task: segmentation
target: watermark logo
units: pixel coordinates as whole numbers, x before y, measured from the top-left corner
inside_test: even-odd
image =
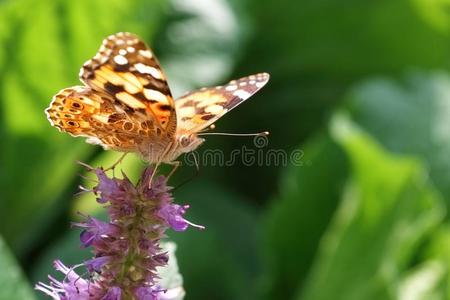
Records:
[[[195,151],[189,153],[184,156],[184,164],[190,166],[197,166],[195,165],[226,167],[233,166],[238,164],[250,167],[251,166],[258,166],[262,167],[273,166],[285,166],[289,165],[300,166],[305,166],[304,157],[304,152],[298,149],[290,152],[283,149],[275,149],[269,147],[269,140],[267,135],[258,135],[253,138],[253,147],[249,147],[244,145],[240,148],[234,149],[230,152],[226,153],[221,149],[207,149],[201,152]]]

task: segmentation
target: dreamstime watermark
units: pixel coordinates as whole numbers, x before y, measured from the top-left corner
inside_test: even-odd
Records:
[[[251,148],[244,145],[238,149],[233,149],[231,152],[227,153],[220,149],[207,149],[201,152],[194,151],[185,155],[183,164],[190,166],[203,165],[212,166],[227,167],[239,164],[246,166],[286,166],[288,165],[301,166],[305,165],[304,158],[304,152],[301,150],[294,150],[290,152],[282,149],[275,149],[267,148],[269,141],[267,135],[254,136],[253,143],[255,148]]]

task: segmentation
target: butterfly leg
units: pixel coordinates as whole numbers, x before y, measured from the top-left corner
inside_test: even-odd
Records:
[[[149,189],[151,189],[153,180],[155,175],[156,175],[158,167],[159,167],[160,163],[161,162],[157,162],[156,164],[155,162],[155,166],[149,179],[148,186]]]
[[[170,163],[169,164],[173,166],[172,170],[170,172],[167,176],[167,180],[174,174],[177,169],[181,164],[181,162],[179,161],[174,161]]]
[[[120,164],[128,153],[129,152],[125,152],[115,163],[103,171],[105,171],[114,170],[117,165]]]

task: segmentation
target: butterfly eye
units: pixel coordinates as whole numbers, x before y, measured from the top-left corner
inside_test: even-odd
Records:
[[[180,142],[181,146],[186,147],[190,144],[190,140],[189,136],[184,135],[180,137]]]

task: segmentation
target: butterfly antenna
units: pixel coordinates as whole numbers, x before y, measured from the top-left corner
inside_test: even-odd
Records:
[[[232,136],[265,136],[269,135],[269,132],[267,131],[263,131],[265,132],[253,133],[228,133],[212,132],[208,132],[196,134],[199,136],[206,135],[213,135]]]

